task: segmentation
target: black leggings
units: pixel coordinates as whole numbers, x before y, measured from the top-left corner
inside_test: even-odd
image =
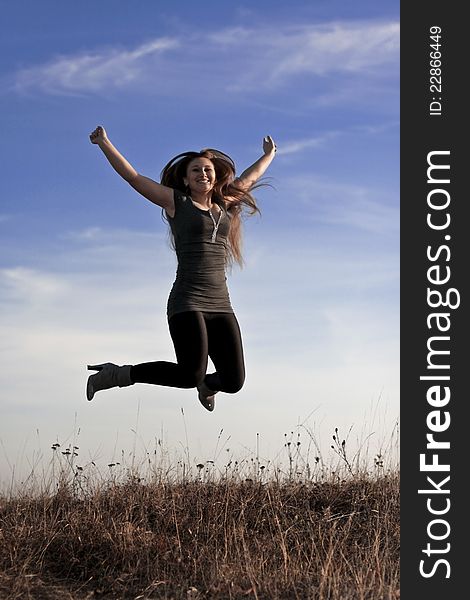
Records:
[[[210,313],[195,311],[189,311],[176,314],[169,319],[169,327],[175,350],[177,363],[163,361],[144,363],[132,366],[130,376],[133,383],[146,383],[181,388],[194,388],[204,381],[210,390],[236,393],[243,387],[245,372],[241,334],[237,319],[233,313]],[[217,372],[206,375],[209,356]]]

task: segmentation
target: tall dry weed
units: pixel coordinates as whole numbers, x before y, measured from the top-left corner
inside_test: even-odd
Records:
[[[376,455],[371,472],[358,467],[359,463],[347,455],[347,442],[335,431],[332,444],[338,460],[329,471],[315,449],[302,456],[300,439],[286,436],[287,463],[282,469],[257,457],[242,464],[231,460],[221,469],[212,460],[194,465],[182,464],[176,470],[169,464],[158,464],[145,457],[147,468],[142,474],[133,458],[131,466],[110,462],[107,477],[92,477],[92,465],[77,465],[78,447],[61,448],[55,443],[52,477],[41,489],[29,486],[4,495],[0,500],[0,597],[13,600],[31,598],[57,600],[66,598],[165,599],[217,599],[384,600],[399,599],[399,469],[385,468],[382,455]]]

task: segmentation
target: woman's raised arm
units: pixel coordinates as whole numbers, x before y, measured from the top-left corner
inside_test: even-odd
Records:
[[[153,180],[138,173],[134,168],[109,140],[105,130],[102,126],[98,126],[89,136],[92,143],[98,145],[115,171],[124,179],[140,194],[153,203],[165,209],[170,216],[174,216],[174,196],[173,189],[158,183]]]
[[[271,136],[266,136],[263,140],[263,155],[249,167],[238,177],[236,179],[237,186],[243,189],[249,190],[263,175],[274,158],[277,148]]]

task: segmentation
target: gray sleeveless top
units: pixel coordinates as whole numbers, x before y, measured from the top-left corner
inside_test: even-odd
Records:
[[[203,210],[194,205],[190,197],[174,189],[175,214],[173,218],[167,216],[173,234],[178,264],[176,276],[168,299],[167,310],[168,319],[177,313],[188,311],[219,312],[233,313],[226,282],[226,272],[227,238],[230,227],[230,217],[224,206],[220,205],[221,212],[211,216],[209,210]]]

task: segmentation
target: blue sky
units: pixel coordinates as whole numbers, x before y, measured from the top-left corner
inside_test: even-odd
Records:
[[[259,432],[261,455],[273,460],[282,450],[285,435],[305,424],[328,453],[333,428],[351,432],[351,444],[369,434],[381,446],[399,415],[399,5],[397,1],[233,2],[179,3],[92,1],[77,3],[41,1],[2,2],[0,70],[1,88],[2,166],[0,228],[1,426],[0,481],[29,469],[31,455],[48,457],[51,442],[69,443],[79,427],[81,452],[107,464],[119,450],[133,448],[138,436],[137,453],[162,434],[170,451],[188,445],[195,462],[211,458],[221,429],[233,455],[251,453]],[[260,156],[263,135],[272,134],[280,150],[268,173],[273,186],[257,193],[262,215],[245,222],[245,269],[234,268],[229,278],[230,295],[242,328],[247,365],[247,383],[237,396],[219,395],[215,413],[207,414],[190,391],[141,386],[104,392],[89,404],[85,399],[86,363],[107,361],[127,363],[174,359],[165,317],[166,299],[174,277],[175,264],[159,209],[140,197],[114,173],[87,135],[100,123],[105,126],[111,139],[140,172],[156,179],[168,159],[184,150],[216,147],[232,155],[240,172]]]

